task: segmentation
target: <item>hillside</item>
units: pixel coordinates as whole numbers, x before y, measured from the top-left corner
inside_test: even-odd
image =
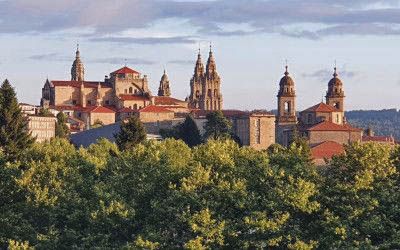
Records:
[[[395,109],[386,109],[384,110],[362,110],[350,111],[346,112],[347,121],[353,125],[362,128],[367,129],[365,128],[371,127],[374,131],[376,135],[392,135],[398,140],[400,140],[400,112]]]

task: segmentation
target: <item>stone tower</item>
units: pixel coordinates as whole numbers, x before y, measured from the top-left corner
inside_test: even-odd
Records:
[[[344,112],[344,100],[345,96],[343,88],[343,84],[341,80],[338,78],[337,69],[335,66],[334,71],[333,78],[329,81],[328,86],[328,90],[326,96],[326,103],[329,105],[334,107],[338,109],[339,111]]]
[[[284,146],[288,146],[290,144],[293,134],[293,133],[297,126],[296,107],[295,103],[296,99],[295,88],[295,84],[293,80],[289,75],[288,66],[284,68],[286,68],[284,75],[281,79],[279,85],[279,91],[277,96],[278,100],[278,106],[276,122],[276,139],[278,143]]]
[[[222,110],[223,106],[223,100],[221,92],[221,80],[217,72],[215,60],[212,50],[210,45],[209,59],[208,57],[206,68],[205,71],[201,58],[200,49],[198,56],[193,76],[190,82],[191,92],[189,98],[189,104],[190,108],[197,108],[203,110]]]
[[[200,100],[203,94],[202,82],[204,81],[204,66],[202,62],[201,54],[199,48],[199,50],[195,67],[193,76],[192,77],[190,81],[190,85],[191,91],[189,98],[189,107],[192,108],[197,109],[195,108],[200,108]]]
[[[80,58],[79,44],[78,46],[77,44],[76,57],[72,65],[71,72],[71,80],[74,81],[84,81],[84,66]]]
[[[158,92],[158,96],[171,96],[170,86],[169,84],[169,80],[165,70],[161,78],[159,87]]]
[[[223,102],[222,101],[222,96],[220,88],[221,86],[221,81],[216,69],[216,65],[211,46],[210,47],[209,57],[206,66],[206,70],[203,83],[203,93],[202,97],[200,101],[200,105],[201,109],[206,110],[221,110]]]

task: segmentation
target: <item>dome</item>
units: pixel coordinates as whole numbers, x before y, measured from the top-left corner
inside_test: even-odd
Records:
[[[329,81],[328,85],[331,86],[337,85],[341,85],[343,84],[341,80],[338,77],[337,70],[335,66],[334,71],[333,78]]]
[[[294,86],[294,82],[293,79],[289,76],[288,67],[287,65],[286,67],[285,76],[282,77],[280,81],[280,86],[288,86],[286,85]]]

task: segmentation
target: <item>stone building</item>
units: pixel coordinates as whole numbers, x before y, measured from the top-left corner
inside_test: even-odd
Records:
[[[210,51],[205,70],[201,57],[200,50],[199,51],[192,79],[190,81],[190,86],[191,90],[189,98],[188,96],[189,107],[193,109],[208,110],[223,110],[223,100],[221,90],[221,79],[218,73],[217,74],[216,64],[211,47],[210,45]]]
[[[259,111],[247,112],[249,111],[229,110],[221,110],[224,116],[231,121],[232,125],[233,133],[238,136],[241,142],[245,146],[249,146],[258,150],[265,150],[271,145],[275,143],[275,115],[267,112]],[[205,133],[204,127],[206,120],[206,114],[212,111],[207,111],[197,110],[192,113],[198,128],[199,128],[201,134]]]
[[[276,127],[277,142],[287,147],[293,139],[294,134],[296,133],[306,139],[318,157],[322,155],[322,151],[326,150],[326,156],[331,157],[330,145],[338,152],[343,149],[339,145],[362,141],[363,131],[348,124],[344,116],[345,108],[344,104],[345,98],[342,81],[338,77],[337,71],[335,66],[333,77],[328,83],[328,90],[326,96],[326,103],[321,102],[300,112],[297,117],[295,102],[296,104],[295,84],[292,78],[290,77],[286,66],[285,76],[281,80],[279,84],[278,101],[278,109]]]
[[[79,46],[76,52],[75,59],[71,67],[71,81],[59,80],[51,80],[47,79],[42,89],[41,106],[50,109],[65,113],[69,116],[79,120],[85,125],[87,130],[97,119],[104,124],[111,124],[121,119],[150,105],[161,106],[168,108],[177,112],[189,112],[188,106],[187,102],[170,97],[171,93],[168,77],[165,70],[160,82],[159,96],[152,96],[146,75],[142,75],[137,71],[125,66],[111,73],[102,81],[86,81],[84,75],[84,65],[80,55]]]
[[[51,138],[55,137],[55,132],[56,118],[54,117],[49,117],[33,115],[27,115],[28,125],[28,131],[31,132],[31,135],[36,138],[36,141],[39,142],[49,141]]]

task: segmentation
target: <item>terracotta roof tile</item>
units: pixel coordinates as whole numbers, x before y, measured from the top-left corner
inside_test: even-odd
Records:
[[[339,110],[332,106],[326,104],[322,102],[309,108],[301,112],[339,112]]]
[[[363,142],[382,142],[395,143],[395,141],[393,137],[391,136],[363,136],[362,139]]]
[[[170,110],[160,106],[150,105],[148,106],[147,106],[143,108],[138,111],[140,113],[144,112],[153,113],[172,113],[174,112]]]
[[[112,109],[107,107],[101,106],[90,106],[92,107],[87,107],[85,110],[85,112],[92,113],[114,113],[116,112]]]
[[[148,97],[135,95],[123,94],[119,95],[120,99],[125,101],[126,100],[130,100],[145,101],[149,101],[150,99]]]
[[[339,125],[328,121],[324,121],[315,125],[305,129],[305,130],[312,131],[359,131],[361,132],[363,130],[356,128],[355,128],[348,124],[344,125]]]
[[[125,67],[119,69],[111,73],[112,74],[138,74],[140,73],[130,68],[125,66]]]
[[[338,155],[344,153],[344,147],[343,145],[336,142],[330,141],[325,141],[319,144],[318,144],[311,148],[311,152],[313,160],[314,159],[331,159],[333,156]]]
[[[168,105],[170,106],[177,105],[181,106],[181,103],[185,101],[183,101],[175,98],[164,96],[156,96],[155,95],[154,100],[155,105]]]

